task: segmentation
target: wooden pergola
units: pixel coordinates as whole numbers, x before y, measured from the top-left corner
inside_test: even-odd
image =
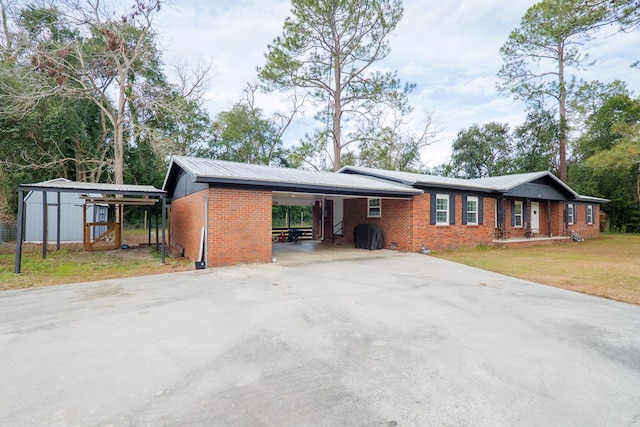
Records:
[[[18,212],[15,267],[14,271],[17,275],[21,270],[22,249],[24,232],[24,206],[25,192],[42,192],[43,237],[42,246],[42,257],[46,259],[48,239],[48,212],[47,193],[57,193],[57,214],[56,233],[57,247],[60,248],[60,193],[65,192],[78,193],[85,202],[83,206],[83,244],[85,249],[92,250],[92,245],[90,229],[96,226],[106,226],[108,230],[93,241],[98,240],[111,232],[115,233],[114,243],[116,248],[121,245],[121,237],[119,224],[122,223],[122,209],[117,209],[119,217],[115,223],[101,222],[86,222],[86,204],[103,204],[119,206],[129,205],[152,206],[161,200],[162,232],[162,240],[161,261],[164,265],[166,258],[166,229],[167,219],[166,192],[152,186],[130,185],[123,185],[52,180],[39,183],[18,185]]]

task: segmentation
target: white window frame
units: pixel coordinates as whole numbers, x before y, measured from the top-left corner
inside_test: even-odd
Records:
[[[523,228],[523,211],[523,202],[521,201],[516,201],[518,200],[514,201],[514,228]],[[518,206],[520,208],[520,212],[518,214],[517,209]],[[519,221],[519,226],[518,224]]]
[[[449,204],[450,198],[448,194],[436,194],[436,225],[449,225],[449,212],[450,208]],[[438,200],[443,200],[446,204],[446,209],[438,209]],[[445,212],[445,221],[441,221],[438,217],[438,213],[442,213]]]
[[[571,204],[567,204],[567,223],[568,225],[572,225],[575,224],[575,218],[574,205],[570,203]]]
[[[467,217],[467,225],[478,225],[479,223],[479,200],[477,196],[468,196],[467,199],[467,212],[464,213]],[[470,221],[469,218],[469,214],[475,214],[475,221]],[[470,210],[470,203],[475,204],[475,210]]]
[[[382,203],[380,198],[368,198],[367,207],[367,217],[370,218],[379,218],[381,217],[381,213]]]
[[[594,223],[593,218],[593,205],[587,205],[586,208],[586,220],[587,224],[591,224],[590,225]]]

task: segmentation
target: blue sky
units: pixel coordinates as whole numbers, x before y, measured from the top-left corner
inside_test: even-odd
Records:
[[[397,71],[401,80],[418,84],[410,99],[417,113],[430,109],[443,129],[441,142],[427,147],[422,154],[423,163],[433,167],[447,160],[450,153],[450,144],[460,130],[492,121],[509,122],[514,128],[524,119],[524,108],[521,103],[495,91],[496,74],[502,64],[499,49],[513,29],[517,28],[525,11],[537,2],[528,0],[405,0],[405,16],[390,38],[391,54],[378,66]],[[267,45],[281,32],[284,21],[290,10],[290,2],[281,0],[258,0],[190,1],[182,0],[162,9],[156,19],[165,61],[169,63],[186,60],[211,59],[214,65],[214,74],[207,96],[206,107],[212,116],[229,108],[240,99],[246,83],[256,78],[256,67],[263,65]],[[582,79],[609,82],[618,79],[624,80],[637,95],[640,91],[640,71],[629,67],[640,56],[640,31],[628,34],[612,34],[611,29],[600,32],[584,49],[597,64],[587,69],[573,73]],[[311,132],[314,122],[302,117],[285,137],[285,142],[291,144],[306,132]],[[274,94],[257,97],[257,105],[268,113],[282,108],[280,96]]]

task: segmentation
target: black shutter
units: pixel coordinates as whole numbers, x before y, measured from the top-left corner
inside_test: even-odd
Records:
[[[468,196],[464,195],[462,197],[462,224],[465,225],[466,225],[468,220],[467,209],[468,209],[467,202],[467,197]]]
[[[515,225],[515,200],[512,200],[511,203],[511,226],[514,227]]]
[[[576,204],[574,204],[574,209],[573,207],[574,215],[574,224],[578,224],[578,211],[577,209],[578,205]]]
[[[430,224],[435,226],[436,222],[436,193],[431,191],[430,196]]]
[[[585,205],[585,223],[588,224],[588,214],[587,216],[588,210],[590,205]],[[592,209],[592,223],[593,221],[593,207]]]
[[[478,196],[478,208],[477,206],[478,212],[477,210],[478,218],[478,223],[479,225],[483,225],[483,198],[482,196]]]
[[[449,198],[450,204],[450,217],[449,224],[451,225],[455,224],[455,194],[450,194]]]

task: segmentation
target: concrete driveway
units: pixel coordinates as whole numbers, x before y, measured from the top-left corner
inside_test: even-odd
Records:
[[[319,263],[255,265],[0,293],[0,425],[162,425],[353,426],[502,425],[627,426],[640,425],[640,307],[595,298],[494,274],[421,255],[377,251],[357,260],[324,260]]]

